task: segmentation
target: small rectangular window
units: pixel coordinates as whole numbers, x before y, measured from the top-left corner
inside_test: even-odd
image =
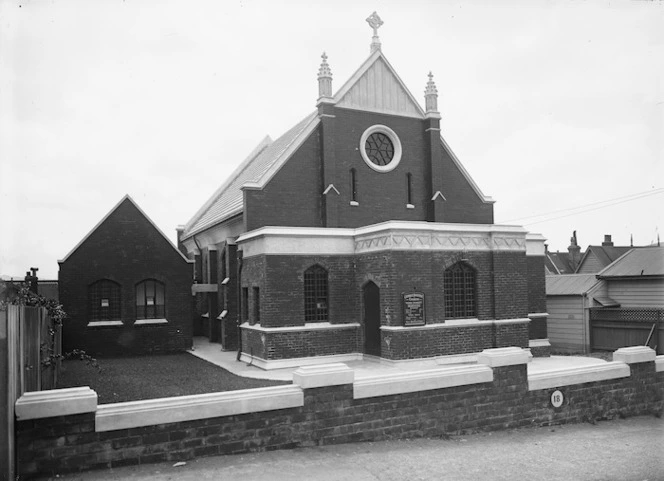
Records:
[[[109,299],[103,298],[105,299],[101,299],[101,307],[105,307],[108,308],[109,306]]]
[[[242,290],[242,302],[241,306],[242,314],[242,320],[244,321],[248,321],[249,314],[248,311],[248,302],[249,292],[247,287],[243,287]]]
[[[253,303],[254,311],[254,322],[256,323],[260,323],[260,294],[259,287],[254,287],[253,290],[253,297],[254,305]]]
[[[411,173],[407,173],[406,177],[407,183],[407,203],[408,205],[412,205],[412,177]]]
[[[351,202],[357,202],[357,188],[356,175],[356,171],[354,168],[350,170],[350,184],[351,198]]]

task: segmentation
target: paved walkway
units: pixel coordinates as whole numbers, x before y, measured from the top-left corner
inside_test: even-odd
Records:
[[[207,338],[197,336],[194,340],[194,349],[191,354],[221,367],[237,375],[250,378],[288,381],[292,381],[292,373],[296,368],[279,369],[267,371],[252,365],[237,360],[237,351],[227,352],[221,351],[221,344],[209,342]],[[452,365],[444,358],[417,361],[408,361],[397,363],[386,363],[379,360],[370,360],[343,362],[355,370],[355,378],[360,379],[393,372],[412,371],[439,368]],[[552,356],[548,358],[533,358],[528,365],[528,374],[545,371],[590,365],[602,364],[606,362],[600,359],[575,356]]]
[[[123,480],[142,481],[165,480],[197,481],[212,480],[275,481],[307,480],[316,481],[400,481],[404,480],[505,481],[521,480],[574,481],[664,481],[664,420],[646,416],[606,422],[504,431],[452,437],[447,439],[424,439],[339,445],[197,459],[178,467],[166,463],[58,476],[57,480],[86,481],[110,481]]]

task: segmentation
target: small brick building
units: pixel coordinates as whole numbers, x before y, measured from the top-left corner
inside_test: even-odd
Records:
[[[228,350],[240,349],[243,359],[267,369],[333,360],[352,360],[367,355],[393,360],[464,355],[500,346],[530,347],[540,354],[546,350],[544,238],[520,227],[493,225],[493,200],[483,194],[442,137],[437,102],[437,90],[430,73],[423,110],[382,53],[376,30],[381,21],[372,15],[374,33],[370,56],[333,96],[331,70],[324,53],[318,76],[319,94],[316,110],[275,141],[267,137],[179,232],[179,248],[197,262],[195,291],[206,298],[207,324],[205,334]]]
[[[182,254],[136,204],[131,197],[125,196],[59,264],[59,291],[60,301],[68,315],[63,327],[63,350],[82,349],[92,355],[120,355],[175,351],[189,349],[192,344],[192,311],[191,282],[193,275],[193,263]]]

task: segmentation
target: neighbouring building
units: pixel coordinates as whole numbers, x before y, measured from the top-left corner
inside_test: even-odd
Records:
[[[191,281],[193,277],[193,263],[182,254],[129,196],[125,196],[79,243],[65,258],[59,261],[59,299],[68,315],[63,327],[63,350],[83,349],[90,354],[124,355],[184,350],[192,347],[192,312]]]
[[[664,247],[639,247],[630,250],[598,273],[565,275],[547,275],[546,284],[549,340],[553,349],[571,351],[612,350],[626,346],[647,344],[661,352],[664,345]]]
[[[575,272],[581,260],[582,254],[581,249],[577,241],[576,231],[574,231],[570,241],[567,252],[552,252],[548,250],[548,246],[545,244],[545,265],[547,274],[571,274]]]
[[[634,246],[614,246],[611,235],[605,235],[604,240],[601,245],[589,245],[577,266],[575,272],[580,274],[591,273],[598,273],[627,252],[634,248]]]
[[[394,361],[439,356],[465,356],[491,347],[518,346],[547,354],[544,261],[544,238],[518,226],[494,225],[493,200],[482,193],[442,136],[437,89],[430,73],[422,108],[385,57],[376,30],[382,23],[376,14],[367,19],[374,31],[369,57],[340,89],[333,93],[331,68],[324,53],[318,74],[319,95],[315,110],[276,140],[265,138],[179,232],[179,248],[197,263],[193,293],[204,298],[207,336],[227,350],[241,350],[241,359],[267,369],[335,360],[352,360],[367,355]]]

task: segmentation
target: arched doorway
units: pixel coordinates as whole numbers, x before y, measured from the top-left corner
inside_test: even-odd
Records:
[[[364,352],[366,354],[380,356],[381,352],[380,319],[380,288],[373,282],[370,281],[364,285],[363,290],[364,320],[365,347]]]

